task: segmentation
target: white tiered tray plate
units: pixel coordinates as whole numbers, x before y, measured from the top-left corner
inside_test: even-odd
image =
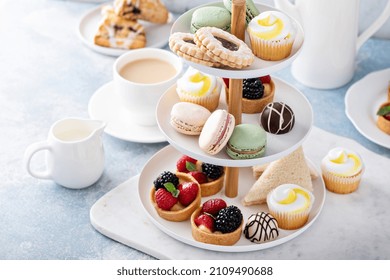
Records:
[[[276,61],[267,61],[256,57],[253,63],[249,67],[239,70],[235,69],[233,70],[209,67],[186,60],[188,64],[199,70],[212,75],[228,78],[240,79],[257,77],[267,75],[271,73],[285,68],[290,65],[300,52],[304,39],[304,34],[301,25],[295,20],[291,18],[291,20],[295,23],[297,32],[296,36],[290,56],[282,60]],[[200,7],[207,6],[219,6],[224,7],[222,1],[208,4],[191,9],[178,18],[174,23],[171,30],[171,33],[178,32],[190,32],[190,25],[193,12]],[[276,8],[262,4],[254,3],[260,12],[271,10],[277,10]],[[245,37],[246,38],[245,42],[250,46],[249,37],[247,33]]]
[[[190,136],[179,133],[170,125],[170,111],[174,104],[180,101],[176,91],[176,85],[174,85],[164,93],[158,104],[156,113],[158,124],[161,130],[165,135],[168,142],[184,154],[191,156],[199,160],[224,166],[238,167],[251,166],[270,162],[290,153],[300,146],[309,133],[311,129],[313,121],[313,114],[311,105],[304,95],[292,86],[281,80],[276,78],[272,78],[275,84],[275,94],[274,101],[282,101],[291,107],[295,114],[295,124],[292,130],[286,134],[278,135],[267,133],[267,143],[266,152],[264,157],[254,159],[236,160],[231,159],[226,153],[224,149],[216,155],[212,156],[201,150],[198,144],[198,136]],[[242,114],[242,123],[248,123],[259,124],[259,118],[260,114]],[[221,97],[219,108],[227,109],[224,90]]]
[[[153,180],[162,172],[166,170],[175,170],[176,166],[176,162],[182,154],[171,146],[167,146],[155,154],[145,165],[140,175],[138,189],[140,201],[147,215],[156,226],[164,232],[177,240],[196,247],[215,251],[230,252],[246,252],[264,249],[276,246],[286,242],[301,234],[313,224],[321,211],[325,200],[325,186],[320,175],[313,183],[315,200],[307,224],[303,227],[297,230],[280,230],[279,237],[274,240],[259,244],[252,243],[242,235],[239,241],[234,246],[222,246],[202,243],[197,241],[192,238],[190,221],[178,222],[170,222],[159,217],[150,200],[150,191],[153,185]],[[242,210],[245,223],[251,214],[261,211],[268,211],[267,205],[256,205],[248,207],[242,206],[241,201],[255,181],[250,167],[240,168],[239,183],[239,192],[237,198],[229,198],[224,195],[224,188],[217,194],[213,196],[202,198],[202,203],[208,199],[217,197],[225,200],[228,205],[236,205]],[[316,167],[308,159],[308,163],[316,170]],[[320,174],[318,169],[316,173]]]
[[[382,103],[386,102],[387,98],[387,90],[390,79],[390,68],[388,68],[383,70],[374,72],[369,74],[351,86],[348,90],[345,97],[345,111],[347,116],[359,132],[368,139],[377,144],[390,149],[390,136],[378,128],[376,124],[377,118],[376,113]]]
[[[93,39],[96,32],[102,19],[101,10],[102,6],[106,5],[111,3],[105,3],[87,12],[81,19],[79,23],[78,29],[78,33],[79,37],[84,44],[91,49],[102,54],[113,56],[119,56],[129,50],[99,46],[95,44]],[[170,13],[168,23],[164,24],[155,24],[148,22],[144,21],[140,21],[144,27],[147,41],[146,47],[150,47],[159,48],[164,47],[168,42],[170,32],[173,22],[173,17]]]

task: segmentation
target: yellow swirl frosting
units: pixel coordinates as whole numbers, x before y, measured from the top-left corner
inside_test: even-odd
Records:
[[[287,39],[294,35],[295,29],[289,17],[284,14],[280,12],[274,11],[267,11],[260,14],[251,21],[248,26],[249,30],[258,37],[264,40],[278,40]]]
[[[357,153],[347,149],[340,147],[335,148],[331,149],[322,161],[323,167],[328,171],[336,175],[341,176],[352,176],[360,172],[363,168],[363,164],[361,158]]]
[[[205,96],[211,94],[217,90],[219,90],[219,84],[216,77],[201,72],[191,67],[189,67],[185,73],[177,82],[177,90],[189,95],[200,97]]]
[[[277,209],[278,211],[294,213],[305,211],[308,209],[310,209],[314,201],[314,197],[311,192],[297,185],[293,184],[282,184],[276,188],[268,195],[267,200],[267,204],[274,209]]]

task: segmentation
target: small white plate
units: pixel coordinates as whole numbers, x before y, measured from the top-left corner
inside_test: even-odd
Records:
[[[114,94],[114,83],[111,81],[98,89],[89,100],[88,111],[91,119],[95,119],[105,121],[107,124],[105,132],[110,135],[117,138],[128,141],[144,143],[157,143],[166,141],[165,137],[158,127],[159,126],[140,126],[132,122],[133,117],[129,113],[123,106],[116,94]]]
[[[201,150],[198,144],[198,136],[191,136],[182,134],[176,131],[170,124],[170,112],[174,104],[180,101],[175,89],[176,84],[166,91],[160,100],[157,106],[157,121],[161,130],[166,136],[166,138],[170,144],[183,153],[203,161],[224,166],[240,167],[249,166],[266,163],[277,159],[290,153],[300,146],[311,130],[313,121],[313,114],[311,105],[304,95],[298,90],[292,86],[281,80],[273,77],[275,85],[275,92],[274,101],[282,101],[291,107],[295,114],[295,123],[293,128],[289,133],[278,135],[267,133],[267,144],[265,156],[260,158],[239,160],[234,160],[229,157],[224,150],[213,156]],[[259,118],[260,114],[242,114],[242,123],[248,123],[259,124]],[[219,108],[227,109],[224,92],[222,89]]]
[[[345,111],[347,116],[359,132],[368,139],[377,144],[390,149],[390,135],[387,134],[379,129],[376,124],[377,118],[376,113],[382,103],[386,102],[387,98],[387,91],[390,79],[390,68],[370,73],[350,87],[347,91],[345,98]]]
[[[201,71],[213,75],[221,77],[239,79],[251,78],[263,76],[285,68],[290,65],[300,52],[304,39],[304,33],[300,24],[295,20],[291,18],[291,19],[295,24],[297,28],[297,33],[290,56],[282,60],[276,61],[267,61],[256,57],[253,63],[249,67],[238,70],[236,69],[232,70],[210,67],[202,65],[186,60],[188,64]],[[196,7],[185,13],[176,20],[172,27],[171,33],[178,32],[190,32],[191,19],[194,11],[200,7]],[[256,7],[261,11],[274,10],[278,10],[273,7],[261,4],[255,3]],[[210,3],[202,6],[223,6],[222,0],[221,2]],[[250,46],[249,35],[246,32],[245,41],[249,47]]]
[[[114,56],[118,56],[130,50],[119,49],[115,48],[111,48],[99,46],[95,44],[93,39],[95,34],[102,19],[101,11],[101,7],[110,3],[106,3],[87,12],[81,19],[78,28],[78,34],[83,43],[90,48],[95,51],[107,55]],[[144,27],[147,41],[146,47],[163,48],[168,42],[171,27],[173,23],[173,18],[171,13],[167,24],[155,24],[148,22],[139,20]]]
[[[167,146],[155,154],[146,164],[140,174],[138,187],[139,197],[142,205],[147,215],[155,225],[167,234],[176,239],[187,244],[200,248],[216,251],[229,252],[246,252],[265,249],[282,244],[292,239],[301,234],[312,225],[319,215],[323,207],[326,195],[325,186],[320,175],[314,182],[313,180],[313,185],[315,200],[308,221],[302,228],[295,230],[280,230],[278,238],[274,240],[260,244],[252,243],[243,236],[240,239],[234,246],[222,246],[202,243],[197,241],[192,238],[190,221],[178,222],[172,222],[162,219],[157,213],[150,200],[150,191],[153,185],[153,180],[162,172],[166,170],[175,170],[176,166],[176,162],[182,154],[171,146]],[[235,205],[241,209],[245,223],[250,215],[262,211],[268,211],[266,204],[246,207],[242,206],[241,202],[244,197],[256,180],[253,176],[251,167],[240,168],[238,197],[233,198],[229,198],[224,195],[224,188],[218,194],[208,197],[202,198],[202,203],[211,198],[221,198],[225,200],[228,205]],[[320,174],[313,164],[309,161],[307,162]]]

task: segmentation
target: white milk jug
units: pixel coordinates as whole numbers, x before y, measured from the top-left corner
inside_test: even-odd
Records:
[[[343,86],[351,80],[354,74],[356,53],[365,41],[375,33],[386,21],[390,14],[390,0],[388,2],[382,13],[377,18],[369,27],[358,36],[359,0],[295,0],[295,5],[287,0],[274,0],[276,7],[295,18],[302,24],[305,35],[304,43],[300,54],[292,64],[291,71],[296,80],[307,86],[322,89],[330,89]]]
[[[25,167],[31,176],[41,179],[49,179],[53,180],[58,184],[68,188],[77,189],[88,187],[97,181],[102,174],[104,169],[104,151],[101,136],[106,124],[100,121],[74,118],[68,118],[60,120],[53,124],[50,130],[46,141],[38,142],[30,145],[26,150],[24,160]],[[31,160],[34,154],[42,150],[46,151],[46,171],[35,171],[31,169]]]

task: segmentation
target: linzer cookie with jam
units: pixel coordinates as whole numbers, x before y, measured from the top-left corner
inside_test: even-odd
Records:
[[[142,25],[135,21],[125,19],[116,15],[115,14],[113,8],[110,6],[104,6],[102,9],[103,18],[100,24],[97,32],[94,37],[94,43],[99,46],[116,48],[125,49],[134,49],[141,48],[145,47],[146,43],[146,39],[144,29]]]
[[[164,5],[160,0],[115,0],[114,5],[115,13],[119,16],[123,17],[129,20],[139,20],[137,19],[148,21],[154,23],[158,23],[162,24],[168,21],[169,12]]]
[[[212,27],[202,27],[195,33],[194,40],[198,47],[214,60],[220,63],[224,66],[233,68],[240,69],[250,66],[254,60],[254,56],[250,48],[241,40],[235,36],[229,33],[218,28]]]
[[[211,67],[219,67],[221,64],[213,60],[195,44],[194,39],[194,35],[190,33],[178,32],[174,32],[176,33],[171,34],[169,38],[169,46],[171,50],[179,56],[190,61]]]

